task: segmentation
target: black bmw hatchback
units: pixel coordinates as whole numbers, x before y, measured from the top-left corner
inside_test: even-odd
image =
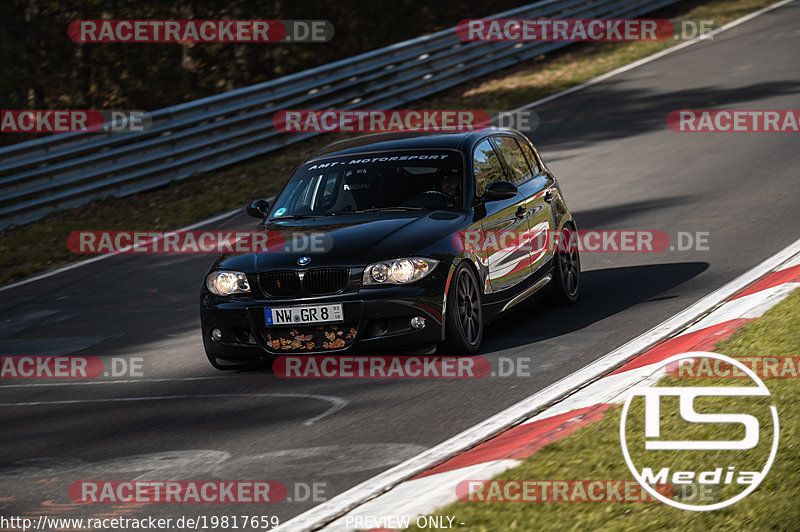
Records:
[[[257,230],[284,236],[285,246],[258,253],[227,254],[217,258],[205,279],[200,298],[203,341],[210,363],[220,369],[234,368],[279,355],[333,353],[431,353],[438,348],[446,354],[473,354],[480,348],[484,325],[543,288],[554,303],[569,304],[577,300],[580,288],[580,264],[577,247],[571,244],[576,227],[556,180],[526,136],[512,129],[494,128],[471,132],[369,135],[333,144],[317,152],[300,165],[271,205],[260,199],[248,206],[248,213],[262,220]]]

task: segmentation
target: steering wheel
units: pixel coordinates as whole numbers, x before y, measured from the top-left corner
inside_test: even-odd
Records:
[[[445,206],[451,206],[455,204],[454,199],[442,191],[429,190],[410,197],[401,204],[404,206],[409,206],[431,208],[435,209],[444,207]]]
[[[449,206],[455,205],[455,199],[446,193],[441,191],[431,190],[423,192],[423,196],[427,195],[428,196],[438,197],[444,199],[447,203],[448,207]]]

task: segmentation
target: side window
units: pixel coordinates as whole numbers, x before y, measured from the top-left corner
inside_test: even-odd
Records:
[[[508,166],[510,173],[510,182],[516,185],[523,183],[533,176],[522,150],[517,142],[514,138],[505,136],[495,137],[500,153]]]
[[[490,141],[487,139],[479,143],[474,151],[473,158],[473,163],[476,186],[476,194],[479,196],[483,194],[487,185],[495,181],[506,180],[501,163]]]
[[[535,154],[531,148],[528,144],[524,142],[520,142],[523,152],[533,172],[534,176],[542,172],[541,166],[539,164]]]

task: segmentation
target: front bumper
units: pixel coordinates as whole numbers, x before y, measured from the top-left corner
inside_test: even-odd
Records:
[[[445,290],[447,268],[440,267],[422,280],[409,286],[362,287],[356,286],[339,294],[295,299],[257,299],[241,297],[222,298],[203,290],[200,301],[203,342],[208,355],[230,361],[249,361],[281,355],[300,355],[338,353],[361,353],[366,354],[391,351],[396,352],[434,345],[443,340],[443,321]],[[343,303],[344,323],[336,324],[266,326],[263,308],[289,307],[333,303]],[[417,316],[425,317],[425,328],[417,329],[411,328],[410,319]],[[212,338],[214,328],[222,332],[220,340]]]

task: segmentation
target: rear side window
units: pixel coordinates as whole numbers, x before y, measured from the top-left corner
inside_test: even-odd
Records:
[[[476,187],[476,194],[479,196],[483,194],[487,185],[495,181],[506,180],[501,163],[490,141],[487,139],[479,143],[474,150],[473,159],[473,169],[475,177]]]
[[[515,138],[504,136],[495,138],[499,151],[506,163],[510,172],[509,181],[516,185],[520,184],[530,179],[533,175],[520,146]]]
[[[534,176],[540,174],[542,171],[541,167],[537,159],[535,154],[529,145],[525,142],[519,142],[521,147]]]

